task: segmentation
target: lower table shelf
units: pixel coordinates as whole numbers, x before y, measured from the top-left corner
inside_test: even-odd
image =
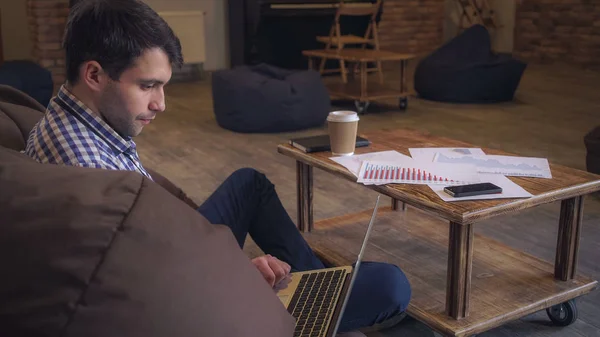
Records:
[[[330,94],[330,95],[341,98],[364,101],[393,98],[407,97],[413,93],[392,88],[391,86],[379,83],[374,81],[367,84],[367,93],[365,96],[361,95],[361,90],[360,81],[356,80],[350,80],[346,83],[341,82],[331,83],[327,83],[326,86]]]
[[[388,262],[400,266],[410,280],[412,288],[412,297],[408,312],[412,316],[442,334],[449,336],[468,336],[486,331],[508,322],[590,292],[597,286],[597,282],[579,274],[572,280],[564,282],[554,279],[554,265],[489,238],[475,234],[469,316],[460,320],[456,320],[445,314],[446,290],[446,280],[449,226],[447,222],[410,207],[407,212],[393,211],[388,207],[380,209],[372,232],[369,246],[365,254],[365,260]],[[356,261],[372,210],[318,221],[314,230],[303,234],[311,246],[324,261],[333,265],[346,265]]]

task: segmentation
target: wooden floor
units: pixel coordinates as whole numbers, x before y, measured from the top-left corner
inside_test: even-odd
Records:
[[[562,66],[529,66],[526,71],[514,101],[509,103],[486,105],[460,105],[439,103],[410,98],[408,110],[403,113],[394,108],[395,100],[381,102],[389,105],[392,109],[376,106],[372,113],[361,116],[360,131],[388,127],[410,127],[488,147],[501,149],[521,155],[546,157],[552,162],[585,170],[585,150],[582,137],[593,127],[600,124],[600,73]],[[216,123],[212,110],[210,81],[194,83],[173,83],[167,87],[167,110],[136,139],[141,158],[145,166],[156,169],[184,188],[196,202],[201,202],[233,171],[242,167],[252,167],[264,172],[276,186],[277,191],[287,211],[296,221],[296,183],[295,164],[292,160],[277,153],[276,146],[292,137],[325,133],[325,127],[291,133],[267,134],[237,134],[220,128]],[[553,261],[558,227],[541,225],[548,222],[558,224],[558,203],[554,203],[511,217],[507,217],[479,224],[475,231],[544,259]],[[595,291],[578,301],[579,320],[569,327],[560,328],[552,326],[544,311],[482,334],[479,336],[600,336],[600,291]],[[354,184],[319,171],[314,172],[315,205],[315,219],[322,219],[360,210],[373,203],[375,193]],[[584,220],[578,271],[600,280],[600,197],[593,196],[586,199],[584,207]],[[386,331],[370,333],[369,337],[382,336],[434,336],[424,324],[408,319],[397,326]],[[251,243],[248,247],[249,254],[254,252]]]

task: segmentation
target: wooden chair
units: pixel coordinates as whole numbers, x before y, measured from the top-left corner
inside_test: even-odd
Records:
[[[456,0],[456,2],[459,7],[460,17],[458,25],[458,33],[467,28],[475,24],[480,24],[489,29],[494,29],[499,28],[496,20],[494,11],[489,4],[487,0]]]
[[[344,0],[340,0],[339,6],[336,12],[334,20],[328,36],[318,36],[316,40],[326,44],[325,48],[326,50],[334,48],[340,50],[344,49],[346,45],[362,45],[362,49],[365,49],[367,45],[372,45],[376,51],[380,50],[377,22],[376,24],[376,18],[382,4],[382,0],[378,0],[374,3],[346,4]],[[342,16],[370,16],[369,22],[364,36],[348,35],[342,35],[341,31],[340,20]],[[346,61],[339,59],[340,68],[328,72],[335,72],[340,71],[344,83],[347,83],[347,76]],[[383,83],[383,77],[381,61],[376,61],[376,68],[371,68],[367,71],[378,71],[380,83]],[[320,74],[326,73],[325,68],[326,58],[322,58],[320,65]]]

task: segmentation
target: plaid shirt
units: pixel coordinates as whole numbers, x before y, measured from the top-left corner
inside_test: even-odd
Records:
[[[47,163],[115,170],[124,170],[135,171],[151,179],[151,177],[143,167],[138,156],[135,144],[131,138],[125,139],[114,130],[100,117],[95,114],[62,85],[57,95],[53,98],[48,107],[45,115],[36,125],[29,135],[25,151],[26,154],[41,163]]]

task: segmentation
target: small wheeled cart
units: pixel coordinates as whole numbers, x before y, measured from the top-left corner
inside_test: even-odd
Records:
[[[315,69],[315,65],[314,58],[323,59],[329,59],[343,61],[347,63],[354,63],[358,65],[358,79],[351,75],[349,81],[341,78],[339,82],[326,84],[331,96],[342,99],[350,99],[355,101],[356,108],[359,114],[365,113],[371,101],[381,99],[398,98],[398,105],[401,110],[406,110],[408,106],[408,97],[410,93],[407,87],[406,80],[406,70],[408,61],[416,57],[412,54],[405,54],[379,50],[344,48],[346,49],[310,50],[303,51],[303,55],[307,56],[309,60],[309,69]],[[367,76],[369,71],[368,65],[371,63],[384,62],[387,61],[398,61],[401,63],[400,80],[400,90],[396,89],[391,86],[384,83],[383,76],[379,76],[379,81],[369,81]]]

